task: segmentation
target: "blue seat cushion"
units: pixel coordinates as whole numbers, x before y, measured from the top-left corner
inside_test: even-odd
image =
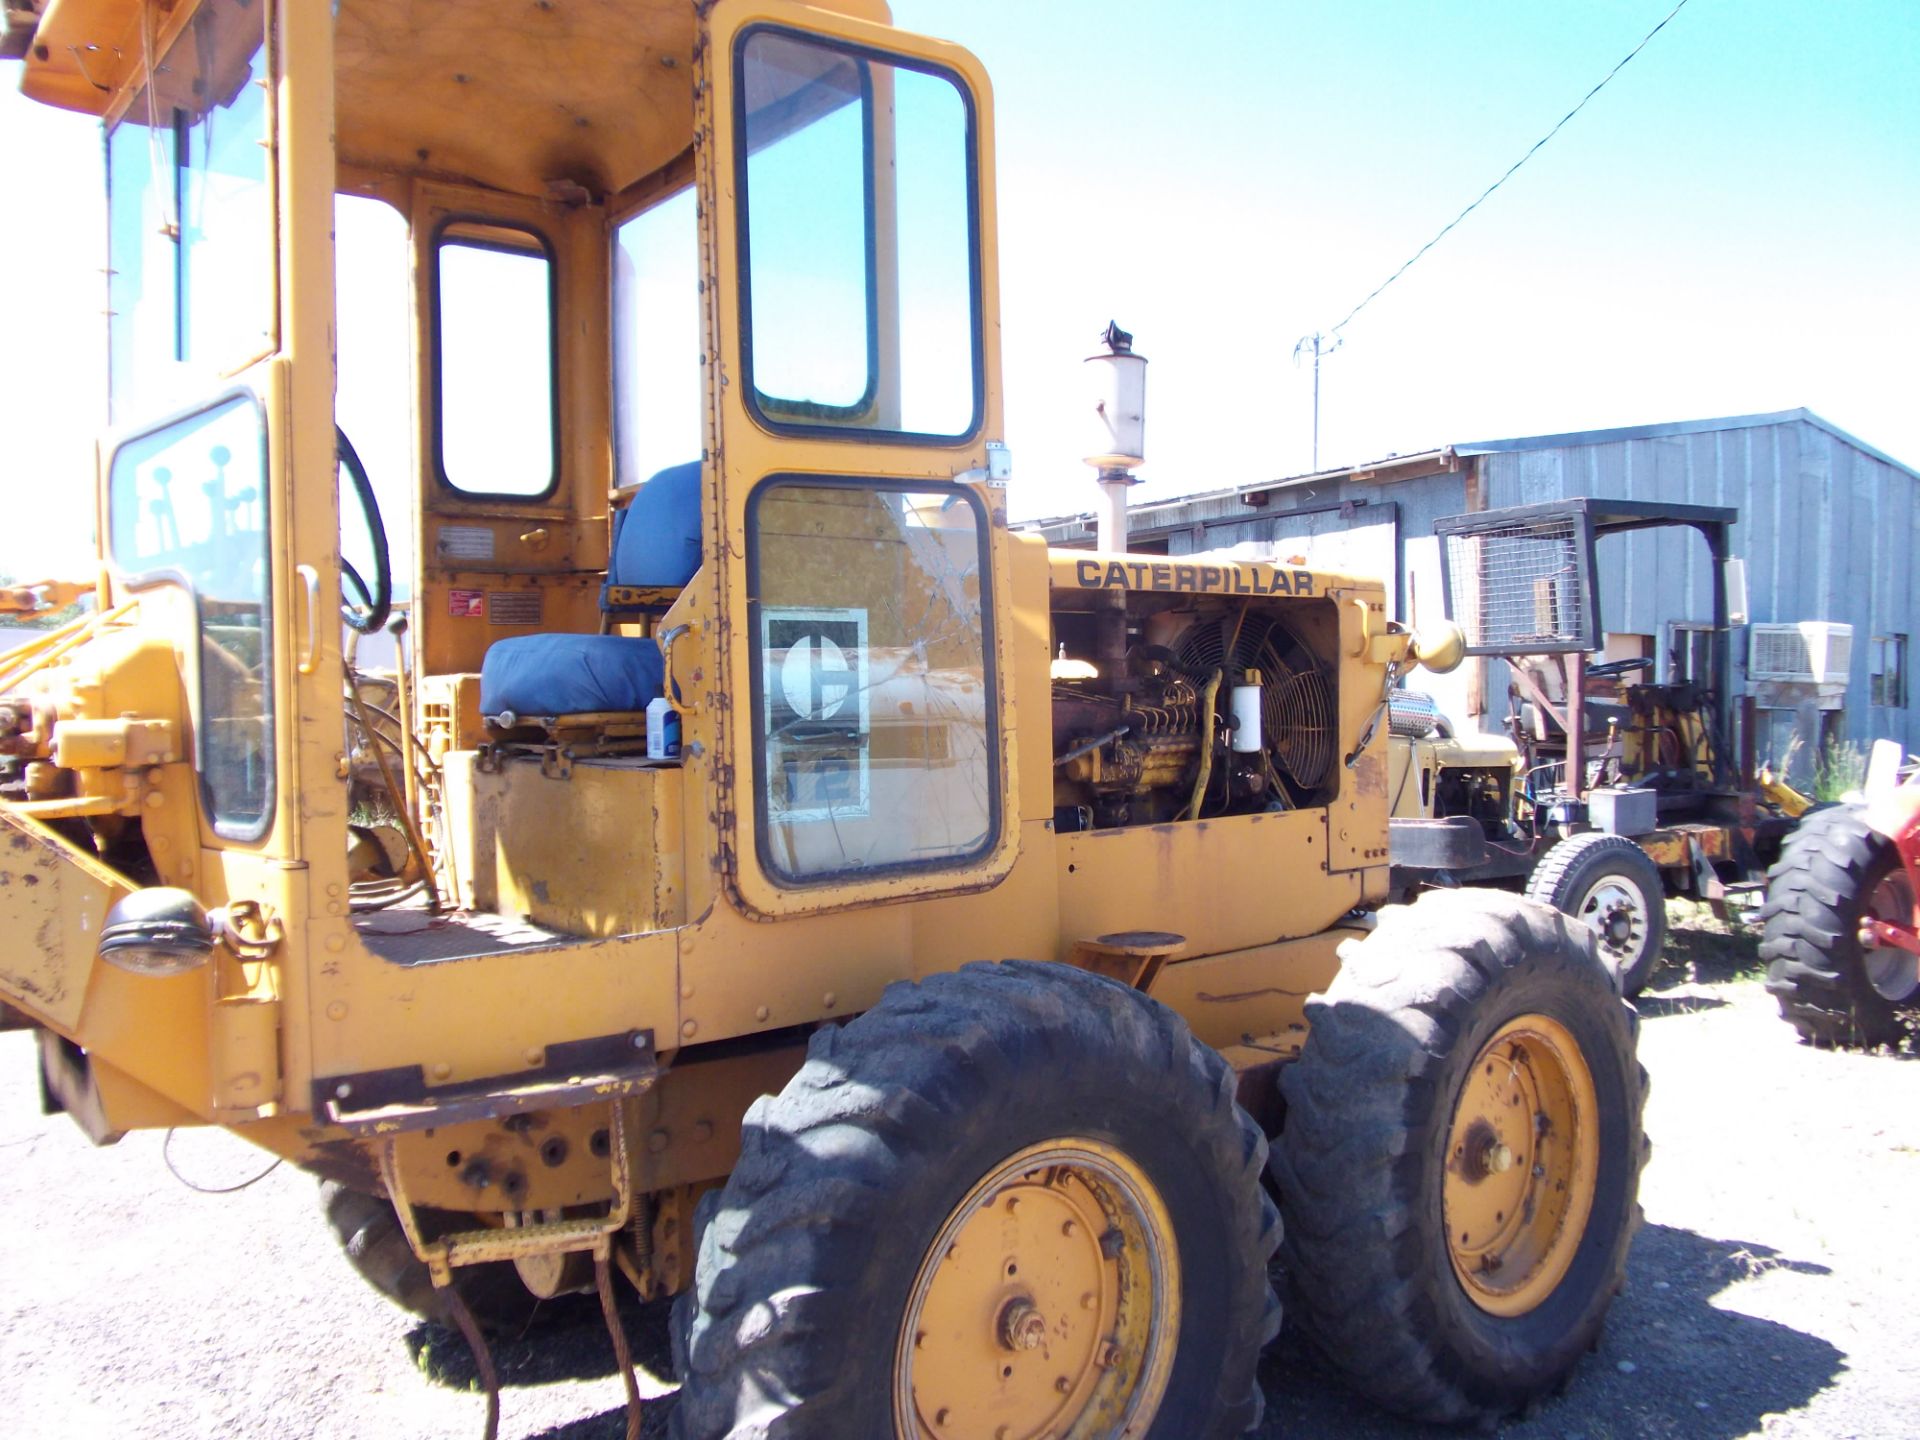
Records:
[[[658,645],[652,639],[611,635],[552,633],[505,638],[488,647],[482,663],[480,709],[486,717],[509,711],[523,718],[602,712],[640,712],[663,691],[663,660]]]
[[[701,465],[697,460],[662,470],[641,486],[620,519],[608,576],[609,583],[623,586],[676,588],[686,586],[701,563]]]

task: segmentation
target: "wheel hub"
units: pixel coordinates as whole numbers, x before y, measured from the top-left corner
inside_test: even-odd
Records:
[[[1645,940],[1644,899],[1637,890],[1620,879],[1610,877],[1596,883],[1584,898],[1577,914],[1598,937],[1603,948],[1616,957],[1633,957]]]
[[[1010,1351],[1038,1350],[1045,1343],[1048,1329],[1045,1318],[1027,1297],[1021,1297],[1010,1301],[1002,1312],[998,1328],[1001,1346]]]
[[[1169,1219],[1151,1183],[1125,1156],[1097,1142],[1075,1139],[1029,1148],[993,1169],[950,1214],[927,1253],[905,1312],[895,1366],[895,1433],[918,1440],[1037,1440],[1041,1438],[1141,1436],[1150,1427],[1170,1372],[1178,1323],[1178,1260]]]
[[[1443,1188],[1443,1206],[1450,1257],[1457,1278],[1475,1305],[1500,1317],[1523,1314],[1540,1305],[1567,1274],[1591,1209],[1599,1155],[1597,1100],[1591,1073],[1570,1031],[1550,1017],[1534,1014],[1509,1020],[1479,1052],[1456,1100]]]
[[[1861,932],[1863,951],[1862,962],[1868,981],[1883,998],[1896,1003],[1907,1000],[1920,990],[1920,956],[1897,945],[1881,945],[1863,925]],[[1882,879],[1869,896],[1864,909],[1864,918],[1882,920],[1901,927],[1912,927],[1916,921],[1914,898],[1906,873],[1896,870]]]

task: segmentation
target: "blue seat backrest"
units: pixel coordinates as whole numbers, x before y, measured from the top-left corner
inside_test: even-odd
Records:
[[[687,585],[701,563],[701,464],[697,460],[661,470],[644,484],[618,518],[607,583],[624,586],[678,588]]]

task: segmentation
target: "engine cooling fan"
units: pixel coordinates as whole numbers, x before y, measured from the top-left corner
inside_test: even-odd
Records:
[[[1333,696],[1325,673],[1295,636],[1277,620],[1252,613],[1196,622],[1180,634],[1172,648],[1176,665],[1199,685],[1216,669],[1259,671],[1262,677],[1262,724],[1267,751],[1278,769],[1305,792],[1317,791],[1326,784],[1335,760],[1336,744]]]

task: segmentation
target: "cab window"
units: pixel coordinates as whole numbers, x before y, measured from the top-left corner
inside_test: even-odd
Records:
[[[108,518],[111,558],[132,587],[169,583],[192,590],[198,623],[199,712],[195,717],[196,766],[216,833],[242,840],[257,840],[269,827],[273,797],[273,730],[266,430],[258,401],[251,394],[241,393],[125,441],[113,453],[108,468]]]
[[[800,886],[836,877],[959,867],[988,853],[999,827],[996,713],[991,678],[985,518],[976,494],[956,485],[896,489],[875,483],[794,478],[771,481],[755,490],[749,513],[750,617],[757,746],[757,811],[762,859],[775,883]]]
[[[207,0],[198,10],[107,138],[110,402],[115,424],[177,403],[216,376],[232,373],[271,349],[273,332],[273,226],[267,57],[262,7],[247,0]]]
[[[736,74],[740,239],[744,260],[744,333],[749,405],[762,423],[775,430],[810,432],[849,428],[947,440],[969,437],[979,424],[982,396],[973,110],[966,87],[951,73],[763,26],[746,31],[737,50]]]
[[[550,495],[558,483],[557,387],[554,264],[544,238],[521,227],[482,221],[455,220],[442,226],[435,237],[433,298],[436,459],[441,480],[456,491],[478,496],[531,499]]]
[[[697,238],[694,194],[689,188],[628,218],[615,229],[612,265],[616,485],[636,487],[666,468],[701,458],[703,450],[702,382]]]

